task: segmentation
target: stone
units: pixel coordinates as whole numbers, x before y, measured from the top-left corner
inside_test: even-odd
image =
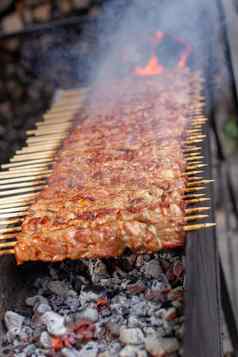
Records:
[[[80,351],[77,357],[97,357],[98,349],[98,344],[95,342],[90,342],[85,345],[84,346]]]
[[[168,354],[173,353],[179,350],[179,344],[176,338],[166,338],[155,336],[150,336],[145,339],[145,345],[146,351],[153,355],[155,357],[163,357]]]
[[[7,330],[12,334],[10,335],[19,335],[21,331],[23,323],[25,318],[21,315],[12,311],[8,311],[5,313],[4,320]]]
[[[44,297],[40,295],[35,295],[35,296],[27,298],[25,301],[27,306],[31,306],[33,307],[34,305],[43,304],[48,304],[48,300]]]
[[[44,348],[48,348],[48,349],[52,347],[52,343],[50,335],[45,331],[43,331],[40,336],[40,337],[39,341],[42,347]]]
[[[84,309],[78,313],[77,314],[77,320],[81,319],[84,318],[82,319],[87,319],[93,322],[94,322],[98,321],[99,315],[97,310],[93,308],[91,308],[89,307]]]
[[[62,357],[80,357],[80,352],[77,351],[77,350],[69,348],[63,348],[61,351],[61,353]]]
[[[39,304],[35,310],[37,312],[40,314],[43,314],[47,312],[47,311],[51,311],[52,310],[50,306],[47,304]]]
[[[66,328],[64,324],[64,318],[60,315],[52,311],[48,311],[41,316],[41,320],[46,326],[49,333],[56,336],[61,336],[65,334],[66,332]]]
[[[2,19],[2,26],[3,32],[7,34],[17,32],[22,30],[23,28],[23,24],[21,19],[17,12],[7,16]]]
[[[120,334],[119,338],[122,343],[125,344],[129,344],[138,345],[143,343],[144,341],[144,336],[142,330],[138,328],[129,328],[122,326],[120,329]]]
[[[130,345],[126,345],[121,351],[120,350],[119,357],[147,357],[148,355],[146,351],[142,350],[138,347]]]
[[[162,271],[161,267],[160,266],[159,261],[157,259],[153,259],[148,262],[146,262],[144,269],[144,274],[146,278],[153,278],[158,279]]]

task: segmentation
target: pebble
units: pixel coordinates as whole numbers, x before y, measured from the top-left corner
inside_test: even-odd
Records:
[[[39,338],[40,343],[43,348],[51,348],[52,344],[50,335],[45,331],[43,331],[40,336],[40,340]]]
[[[77,356],[78,357],[97,357],[98,349],[98,344],[95,342],[89,342],[82,348]]]
[[[60,315],[52,311],[47,311],[49,312],[44,313],[41,318],[42,322],[46,325],[48,332],[53,335],[58,336],[64,335],[66,332],[66,328],[64,325],[64,318]]]
[[[25,318],[21,315],[12,311],[7,311],[5,314],[4,319],[7,330],[13,335],[19,335],[21,331],[23,323]]]
[[[164,338],[156,336],[150,336],[145,339],[145,346],[147,351],[155,357],[163,357],[168,354],[171,353],[178,351],[179,347],[179,346],[178,342],[176,338]]]
[[[77,318],[76,318],[77,320],[81,319],[81,318],[90,320],[90,321],[94,322],[98,321],[99,315],[97,310],[93,308],[87,307],[89,308],[86,308],[78,313],[77,314]]]
[[[138,345],[143,343],[144,341],[144,336],[142,331],[138,328],[127,328],[122,326],[120,329],[120,334],[119,338],[122,343],[125,344],[129,344]]]

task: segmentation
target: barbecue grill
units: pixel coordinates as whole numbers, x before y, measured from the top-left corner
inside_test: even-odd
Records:
[[[221,338],[220,293],[218,252],[217,254],[215,231],[210,230],[200,230],[188,233],[186,248],[186,308],[185,315],[186,325],[184,341],[184,356],[222,356]],[[87,94],[87,90],[65,91],[53,107],[51,112],[45,116],[45,122],[38,122],[36,130],[28,132],[29,137],[28,142],[29,146],[19,151],[10,164],[3,166],[4,170],[1,174],[4,193],[7,198],[1,201],[3,207],[7,208],[10,217],[6,217],[6,225],[12,219],[17,225],[23,211],[19,209],[19,215],[12,216],[11,209],[23,198],[30,201],[36,191],[40,190],[49,172],[46,165],[42,174],[42,165],[51,161],[55,149],[65,135],[65,131],[70,123],[60,118],[60,112],[66,112],[68,102],[70,110],[69,120],[74,112],[79,109],[78,105],[74,105],[74,98],[80,97],[83,101]],[[25,295],[28,288],[27,282],[39,275],[42,265],[16,269],[13,257],[5,256],[0,259],[2,305],[1,312],[15,304],[15,295],[19,296],[17,303],[21,304],[21,298]],[[207,166],[204,170],[204,179],[211,176],[209,125],[205,123],[202,131],[208,135],[201,143],[202,149],[201,153]],[[216,134],[214,114],[210,109],[213,98],[213,88],[204,86],[206,103],[205,113],[208,117],[211,125]],[[12,239],[14,230],[18,230],[17,226],[7,231],[10,227],[3,228],[10,240],[3,243],[1,253],[13,253],[11,246],[15,244]],[[209,221],[214,222],[214,213],[213,190],[209,184],[207,193],[211,200],[208,204],[212,207]],[[54,138],[54,142],[45,147],[45,152],[38,151],[42,145],[41,134]],[[14,189],[19,199],[9,199],[10,180],[15,185]],[[26,154],[29,160],[28,165],[33,165],[32,175],[28,176],[29,167],[23,168],[21,160],[25,160]],[[18,176],[19,172],[30,179],[21,187],[19,183]],[[209,67],[203,75],[208,82],[213,74]],[[232,313],[230,304],[225,299],[225,314]],[[222,278],[222,287],[226,294],[225,282]],[[55,129],[56,122],[58,129],[53,133],[51,128]],[[209,46],[210,56],[214,50]],[[26,281],[21,281],[24,274]],[[31,184],[26,186],[27,182]]]

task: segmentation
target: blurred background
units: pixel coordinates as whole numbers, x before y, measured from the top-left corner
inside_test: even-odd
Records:
[[[17,149],[21,148],[26,138],[26,130],[33,128],[35,123],[50,106],[57,90],[87,85],[99,44],[97,34],[104,13],[103,8],[108,1],[98,0],[0,0],[0,163],[7,162]],[[237,113],[238,107],[237,94],[238,72],[238,2],[230,0],[214,0],[205,11],[209,11],[209,15],[212,22],[213,33],[211,46],[217,50],[213,54],[213,63],[210,79],[215,90],[212,99],[214,104],[210,107],[211,123],[212,160],[213,174],[216,180],[215,188],[216,208],[217,234],[222,265],[231,302],[231,309],[236,319],[238,315],[238,204],[237,200],[238,188],[238,167],[237,163],[238,147],[238,118]],[[229,353],[232,349],[228,338],[226,338],[225,350]],[[118,7],[126,6],[127,2],[114,0]],[[104,40],[104,49],[106,52],[107,45]],[[224,326],[225,337],[228,334]]]

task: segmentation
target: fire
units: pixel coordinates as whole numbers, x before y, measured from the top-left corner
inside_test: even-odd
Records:
[[[150,76],[159,75],[166,70],[166,66],[161,63],[158,57],[157,50],[158,45],[162,44],[163,41],[166,41],[166,38],[172,38],[172,37],[163,32],[158,31],[154,35],[151,42],[152,46],[152,55],[149,60],[147,64],[143,67],[137,66],[133,72],[138,76]],[[191,55],[192,49],[190,45],[181,39],[176,37],[172,39],[177,45],[181,47],[181,51],[178,59],[176,65],[175,63],[175,68],[186,68],[189,57]]]

